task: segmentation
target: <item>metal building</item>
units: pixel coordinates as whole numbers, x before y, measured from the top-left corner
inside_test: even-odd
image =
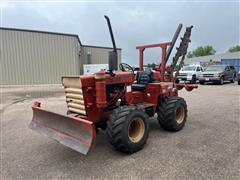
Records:
[[[237,72],[240,71],[240,57],[237,59],[221,59],[221,64],[227,65],[231,65],[234,66]]]
[[[240,52],[236,52],[230,53],[232,52],[225,52],[227,53],[223,53],[211,55],[198,57],[188,58],[185,59],[185,63],[188,64],[200,63],[212,61],[218,62],[220,63],[222,59],[240,59]]]
[[[82,45],[78,35],[38,31],[7,28],[0,28],[0,38],[1,44],[0,48],[1,74],[0,85],[24,85],[47,84],[57,84],[61,83],[61,76],[66,75],[79,75],[83,73],[83,64],[108,64],[108,52],[112,50],[112,48],[106,47],[90,46]],[[121,62],[121,49],[117,49],[119,54],[118,61]]]
[[[190,58],[185,59],[185,64],[199,64],[199,63],[203,65],[203,66],[207,66],[209,63],[224,64],[236,66],[235,67],[238,72],[240,69],[240,52],[227,52],[225,53],[217,54],[213,55],[205,56]]]
[[[83,72],[83,64],[108,64],[108,52],[112,50],[112,48],[106,47],[92,46],[86,45],[82,45],[81,48],[81,56],[80,54],[81,60],[81,65],[80,63],[81,71],[81,75]],[[121,49],[118,49],[118,64],[121,63]]]

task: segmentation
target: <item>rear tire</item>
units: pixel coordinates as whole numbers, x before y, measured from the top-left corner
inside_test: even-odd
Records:
[[[180,97],[168,97],[159,103],[158,110],[158,119],[159,123],[163,129],[170,131],[177,131],[181,130],[184,126],[186,122],[187,118],[187,105],[184,99]]]
[[[107,122],[107,134],[110,144],[117,150],[126,153],[133,153],[138,151],[142,149],[144,146],[148,138],[149,132],[149,127],[148,116],[146,113],[139,109],[135,106],[123,106],[114,110],[110,117],[110,118]]]

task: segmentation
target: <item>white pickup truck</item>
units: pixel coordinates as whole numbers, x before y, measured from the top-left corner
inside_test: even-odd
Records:
[[[181,81],[189,81],[191,83],[196,83],[197,79],[198,81],[199,76],[203,71],[203,67],[200,65],[185,65],[187,66],[183,66],[179,72],[179,74],[176,79],[178,82]]]

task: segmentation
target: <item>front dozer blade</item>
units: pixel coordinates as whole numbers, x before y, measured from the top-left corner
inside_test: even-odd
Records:
[[[36,101],[32,107],[33,111],[33,118],[29,126],[29,128],[30,128],[42,134],[54,139],[58,141],[62,144],[75,150],[83,154],[87,154],[92,145],[94,141],[96,136],[96,132],[95,127],[92,122],[76,117],[63,115],[48,111],[40,108],[40,103]]]

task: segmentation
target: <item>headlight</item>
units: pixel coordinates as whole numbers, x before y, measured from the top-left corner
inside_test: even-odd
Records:
[[[220,75],[220,73],[215,73],[214,75],[215,77],[219,77]]]
[[[187,76],[192,76],[192,73],[188,73]]]
[[[203,74],[199,74],[199,77],[203,77]]]

